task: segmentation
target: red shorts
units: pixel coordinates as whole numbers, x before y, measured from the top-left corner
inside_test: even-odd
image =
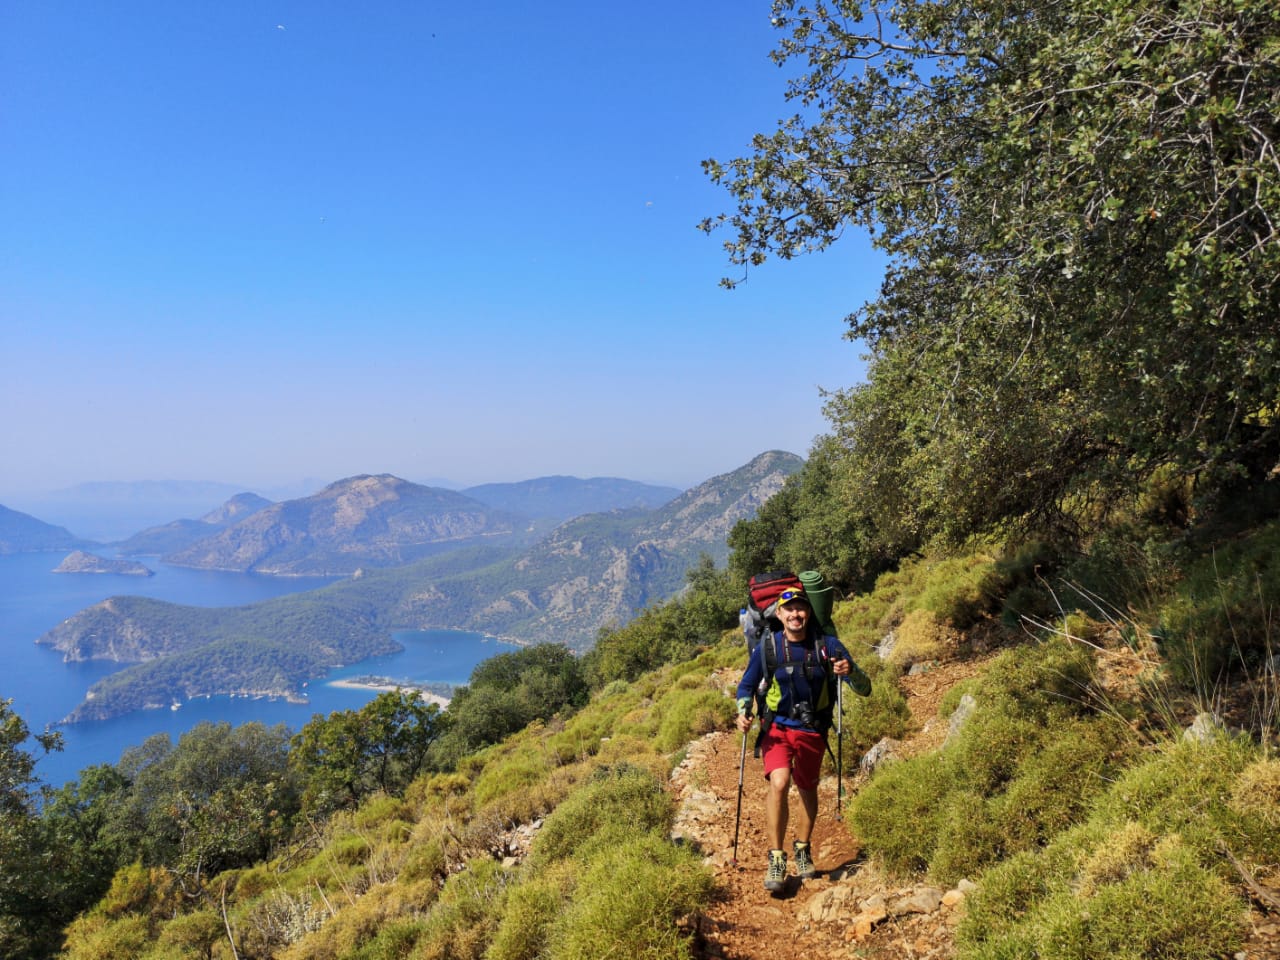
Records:
[[[808,791],[817,790],[825,746],[824,738],[816,732],[773,724],[765,735],[761,745],[765,778],[778,768],[790,768],[794,783],[798,788]]]

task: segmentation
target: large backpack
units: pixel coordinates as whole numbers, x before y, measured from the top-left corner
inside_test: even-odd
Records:
[[[748,604],[740,610],[740,620],[749,653],[757,646],[762,638],[782,627],[776,617],[777,601],[783,592],[789,590],[803,590],[804,586],[800,578],[790,571],[774,571],[753,575],[748,582]]]

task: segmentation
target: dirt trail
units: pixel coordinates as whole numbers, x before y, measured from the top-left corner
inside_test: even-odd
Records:
[[[857,840],[837,815],[837,779],[826,776],[819,787],[819,814],[812,840],[817,876],[803,883],[793,876],[784,895],[774,896],[762,888],[769,844],[764,835],[765,782],[760,761],[752,756],[755,729],[748,733],[736,861],[733,855],[742,738],[737,732],[715,732],[694,743],[671,779],[681,803],[674,833],[700,848],[716,874],[720,895],[698,921],[694,949],[699,960],[774,960],[795,955],[886,960],[950,960],[955,956],[954,931],[964,907],[961,890],[947,891],[940,905],[932,888],[895,886],[864,858]],[[951,686],[981,670],[991,655],[984,654],[901,680],[913,716],[913,733],[897,750],[904,757],[939,746],[946,734],[946,724],[937,718],[938,702]],[[1280,916],[1255,900],[1251,907],[1244,946],[1236,960],[1258,960],[1280,957]],[[921,912],[902,908],[904,903],[923,899],[932,905]],[[845,801],[854,795],[858,784],[846,777],[843,781]],[[730,690],[737,677],[719,677]],[[846,767],[855,759],[845,755]]]
[[[733,854],[742,737],[736,732],[711,733],[694,744],[672,779],[683,800],[676,833],[699,846],[716,872],[721,895],[701,919],[697,936],[700,957],[733,960],[774,960],[782,956],[809,955],[946,960],[953,955],[953,929],[957,914],[953,906],[942,906],[928,913],[879,918],[872,923],[862,905],[878,895],[888,901],[910,896],[916,889],[889,885],[861,855],[860,844],[838,817],[837,792],[842,785],[846,802],[857,785],[849,778],[824,777],[819,788],[819,813],[811,843],[818,875],[804,883],[792,875],[785,894],[774,896],[762,888],[769,844],[765,837],[764,808],[767,785],[760,760],[752,756],[755,728],[748,735],[736,863]],[[920,740],[933,740],[937,724],[927,722],[936,715],[937,699],[958,677],[923,677],[911,698]],[[969,663],[962,672],[969,676],[977,666]],[[792,810],[799,801],[792,793]]]

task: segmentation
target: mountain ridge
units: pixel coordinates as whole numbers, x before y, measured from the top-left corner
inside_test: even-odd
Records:
[[[246,690],[251,672],[258,692],[287,696],[300,681],[319,676],[331,667],[397,648],[390,634],[397,629],[465,629],[520,642],[558,641],[580,651],[589,648],[601,626],[624,623],[646,606],[675,594],[684,585],[684,575],[701,554],[728,551],[721,534],[770,496],[803,461],[794,455],[772,450],[736,471],[710,479],[656,511],[620,510],[574,518],[520,553],[490,540],[398,567],[359,569],[352,577],[319,589],[236,608],[197,608],[134,597],[114,597],[81,611],[43,634],[36,642],[59,650],[66,660],[106,659],[135,664],[98,682],[68,720],[101,719],[182,696]],[[203,669],[202,650],[218,661],[216,678]],[[237,655],[246,663],[243,672],[234,667]]]
[[[29,514],[0,505],[0,554],[86,549],[98,545],[94,542],[78,537],[65,528],[47,523]]]
[[[523,525],[515,516],[488,508],[479,501],[448,489],[421,486],[388,474],[364,474],[336,481],[312,496],[266,506],[233,523],[218,532],[164,558],[167,563],[195,568],[283,576],[347,576],[366,566],[396,566],[411,562],[441,548],[476,538],[511,537],[519,533]]]

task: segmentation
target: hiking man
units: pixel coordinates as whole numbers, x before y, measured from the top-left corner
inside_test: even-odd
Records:
[[[760,740],[756,751],[763,755],[764,774],[770,785],[766,803],[766,834],[771,844],[764,888],[775,894],[785,889],[787,878],[787,855],[783,845],[790,817],[789,793],[793,780],[801,802],[795,821],[794,862],[800,879],[812,878],[816,873],[809,845],[818,809],[818,782],[835,700],[834,684],[848,676],[856,691],[867,696],[871,683],[836,637],[824,634],[802,589],[781,592],[774,615],[783,629],[765,635],[752,651],[736,693],[738,709],[737,726],[744,734],[750,728],[753,697],[763,690]]]

